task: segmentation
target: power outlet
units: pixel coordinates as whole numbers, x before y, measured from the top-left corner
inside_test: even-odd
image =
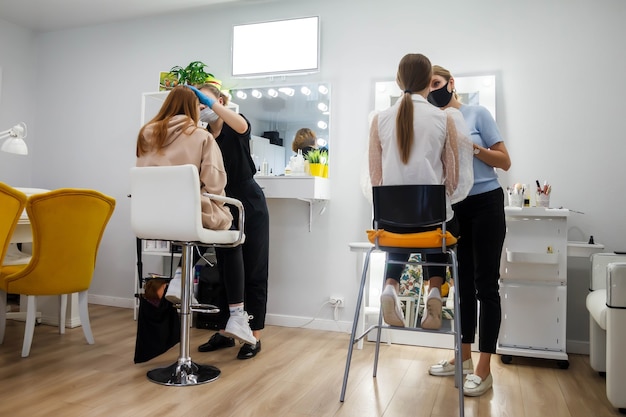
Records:
[[[344,297],[342,296],[330,296],[329,299],[329,304],[334,307],[344,307]]]

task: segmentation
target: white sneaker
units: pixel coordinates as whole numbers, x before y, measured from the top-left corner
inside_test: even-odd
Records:
[[[169,301],[174,304],[181,304],[181,292],[182,276],[182,272],[180,267],[178,267],[175,272],[174,277],[170,280],[165,297]],[[192,294],[191,304],[199,304],[196,298]]]
[[[451,363],[447,360],[442,360],[429,368],[429,374],[435,376],[450,376],[455,374],[455,364]],[[472,373],[474,368],[472,358],[469,359],[462,362],[462,373],[465,375]]]
[[[421,328],[432,330],[437,330],[441,328],[442,320],[442,299],[438,288],[432,288],[429,292],[428,296],[426,297],[425,306],[421,322]]]
[[[257,342],[256,338],[255,338],[249,325],[249,320],[251,317],[244,311],[242,315],[236,314],[230,316],[223,332],[221,332],[223,336],[232,337],[250,345],[255,346]]]
[[[386,285],[381,295],[381,306],[384,320],[389,326],[405,327],[404,317],[395,288],[391,285]]]

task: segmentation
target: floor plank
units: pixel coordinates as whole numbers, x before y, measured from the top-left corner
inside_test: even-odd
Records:
[[[133,364],[136,327],[132,310],[90,304],[90,315],[96,344],[87,345],[81,328],[67,329],[65,335],[59,335],[56,327],[41,325],[36,327],[30,357],[20,358],[24,322],[7,321],[5,341],[0,347],[0,415],[23,416],[114,416],[153,417],[179,415],[187,416],[316,417],[447,417],[458,415],[458,394],[452,377],[435,377],[428,375],[428,367],[439,360],[452,357],[452,351],[401,345],[381,345],[377,376],[373,377],[374,344],[366,342],[363,350],[354,350],[345,403],[339,401],[349,338],[346,333],[270,326],[263,332],[263,350],[255,359],[244,361],[235,359],[239,346],[210,353],[198,353],[195,348],[210,337],[211,331],[191,328],[191,357],[198,363],[214,365],[222,371],[217,381],[193,387],[169,387],[151,383],[146,376],[146,371],[174,363],[178,356],[178,346],[145,364]],[[598,417],[621,416],[606,399],[604,379],[592,370],[586,355],[570,355],[570,366],[568,370],[559,369],[553,361],[516,357],[511,364],[503,364],[496,354],[491,361],[495,388],[480,398],[465,398],[465,416],[470,417]]]

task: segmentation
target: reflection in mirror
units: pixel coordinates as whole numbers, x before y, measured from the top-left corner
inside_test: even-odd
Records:
[[[302,128],[309,128],[316,134],[319,147],[328,147],[330,122],[330,86],[325,83],[307,83],[309,84],[288,85],[234,89],[230,91],[232,102],[238,105],[240,113],[250,121],[252,133],[251,151],[259,172],[264,165],[263,161],[267,161],[268,175],[282,175],[291,156],[295,154],[292,150],[291,144],[297,131]]]
[[[495,75],[482,75],[480,76],[464,76],[454,77],[456,90],[462,104],[477,105],[485,106],[496,120],[496,88]],[[384,81],[375,83],[375,110],[378,111],[386,109],[395,103],[402,93],[395,81]]]

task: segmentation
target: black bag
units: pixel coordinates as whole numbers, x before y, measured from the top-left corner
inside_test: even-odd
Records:
[[[220,277],[216,259],[214,253],[204,256],[214,265],[204,264],[201,269],[198,284],[198,301],[203,304],[212,304],[220,309],[220,313],[197,313],[195,318],[196,328],[203,329],[217,330],[224,329],[229,316],[228,304],[225,289]]]
[[[134,360],[135,363],[141,363],[149,360],[164,353],[180,341],[180,320],[178,312],[171,302],[163,297],[157,306],[140,296],[140,301],[137,322],[137,331]]]

